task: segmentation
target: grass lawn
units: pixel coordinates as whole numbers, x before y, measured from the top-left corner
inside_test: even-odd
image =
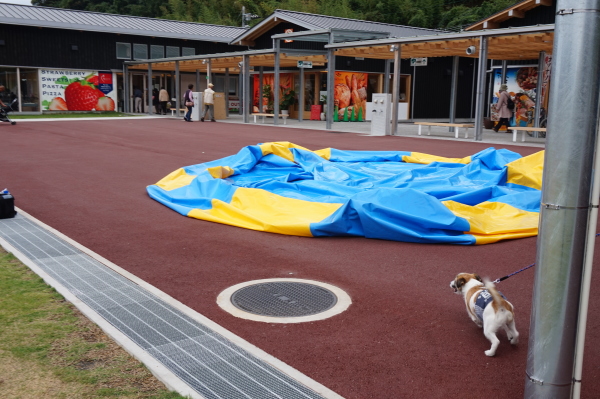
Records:
[[[104,397],[165,399],[184,398],[178,394],[169,391],[140,363],[123,350],[52,288],[45,284],[41,278],[0,247],[0,387],[1,397],[14,399],[21,398],[93,398]]]
[[[116,112],[103,112],[99,113],[93,112],[69,113],[50,113],[38,115],[15,115],[11,114],[9,115],[11,119],[27,119],[50,118],[78,118],[101,117],[121,117],[140,116],[138,115],[130,114],[114,111]]]

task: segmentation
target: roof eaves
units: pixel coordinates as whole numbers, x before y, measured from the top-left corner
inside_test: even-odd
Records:
[[[517,6],[523,5],[531,2],[536,0],[522,0],[516,2],[509,6],[501,10],[474,23],[466,27],[464,30],[468,31],[473,29],[487,21],[492,20],[497,17],[516,7]]]

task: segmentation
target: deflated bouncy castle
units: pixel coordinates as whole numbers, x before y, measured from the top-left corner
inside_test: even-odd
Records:
[[[311,237],[338,236],[353,236],[419,243],[482,244],[537,235],[543,166],[543,151],[524,158],[510,150],[489,148],[466,158],[447,158],[415,152],[393,151],[346,151],[330,148],[313,151],[288,142],[274,142],[244,147],[237,154],[206,163],[184,167],[173,172],[155,184],[147,187],[149,196],[184,216],[266,232]]]

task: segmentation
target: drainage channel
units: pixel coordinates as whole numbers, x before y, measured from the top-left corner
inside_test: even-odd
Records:
[[[0,238],[11,246],[104,319],[196,392],[196,397],[221,399],[254,398],[308,399],[324,397],[231,341],[212,329],[185,314],[137,284],[96,260],[69,243],[20,214],[14,218],[0,220]],[[339,397],[333,391],[328,397]]]

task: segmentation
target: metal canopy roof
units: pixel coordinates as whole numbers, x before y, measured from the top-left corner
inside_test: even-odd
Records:
[[[119,15],[66,9],[20,5],[0,3],[0,23],[5,24],[88,31],[159,37],[228,43],[234,38],[247,30],[246,28],[206,24],[150,18]]]
[[[230,73],[238,74],[240,71],[239,63],[243,61],[243,56],[246,55],[250,57],[250,66],[265,66],[270,67],[274,66],[275,60],[275,52],[272,48],[265,50],[252,50],[235,52],[160,59],[131,61],[125,62],[130,70],[147,70],[149,61],[152,65],[153,70],[171,71],[175,71],[175,62],[179,61],[179,70],[182,72],[206,72],[208,68],[208,63],[210,60],[211,72],[224,72],[227,67]],[[286,68],[296,67],[299,60],[308,61],[312,61],[315,66],[323,65],[328,61],[324,51],[303,50],[289,49],[282,49],[280,52],[280,66]]]
[[[525,27],[478,31],[472,31],[403,38],[393,38],[374,40],[332,44],[327,44],[324,48],[331,48],[336,50],[336,55],[345,56],[384,59],[393,59],[395,54],[391,50],[390,45],[401,45],[401,58],[456,56],[478,58],[478,53],[469,56],[465,53],[466,47],[479,45],[480,37],[488,37],[488,58],[503,60],[521,60],[538,59],[540,50],[550,54],[552,53],[554,34],[554,24]]]
[[[330,43],[331,36],[333,38],[333,43],[337,43],[353,41],[372,40],[386,38],[390,37],[389,33],[385,32],[367,31],[363,31],[331,28],[329,29],[314,30],[308,31],[303,31],[285,34],[278,34],[271,36],[274,39],[290,39],[302,41],[321,42]]]

